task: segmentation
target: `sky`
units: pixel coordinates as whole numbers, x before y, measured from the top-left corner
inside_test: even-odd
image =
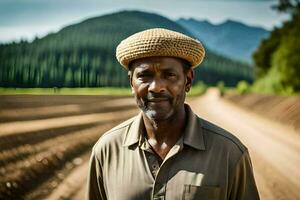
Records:
[[[0,0],[0,43],[5,43],[22,39],[31,40],[35,37],[41,37],[51,32],[57,32],[64,26],[79,22],[89,18],[123,10],[138,10],[160,14],[173,20],[181,18],[193,18],[199,20],[207,20],[215,24],[221,23],[229,19],[242,22],[248,25],[263,27],[268,30],[272,30],[276,26],[280,26],[282,22],[287,20],[289,16],[284,14],[280,14],[270,8],[277,3],[277,0]]]

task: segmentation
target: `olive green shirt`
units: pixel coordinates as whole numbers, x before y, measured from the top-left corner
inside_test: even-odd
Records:
[[[249,154],[246,148],[235,136],[211,123],[200,118],[194,114],[188,105],[185,105],[188,113],[188,118],[185,130],[182,136],[169,152],[164,160],[160,160],[152,150],[142,131],[143,122],[141,113],[137,116],[117,126],[104,134],[95,145],[91,155],[86,197],[90,200],[163,200],[193,200],[197,199],[204,200],[257,200],[259,197],[254,178]]]

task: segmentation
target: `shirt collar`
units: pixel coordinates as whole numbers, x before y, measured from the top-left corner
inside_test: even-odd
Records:
[[[199,150],[205,150],[205,147],[203,133],[202,122],[200,118],[192,111],[189,105],[185,104],[185,107],[188,114],[187,122],[184,135],[183,136],[183,143]]]
[[[204,141],[202,125],[201,120],[196,114],[194,114],[189,105],[185,104],[185,107],[188,115],[187,122],[185,130],[183,137],[183,143],[196,149],[201,150],[205,150],[205,146]],[[129,126],[124,138],[123,142],[123,146],[130,146],[139,143],[140,146],[143,142],[142,125],[143,122],[142,117],[142,112],[140,112],[134,119],[130,126]]]
[[[123,141],[123,146],[130,146],[134,144],[135,144],[140,141],[141,142],[142,133],[141,132],[141,123],[143,123],[142,116],[142,112],[140,112],[133,120],[133,121],[129,127],[128,128]]]

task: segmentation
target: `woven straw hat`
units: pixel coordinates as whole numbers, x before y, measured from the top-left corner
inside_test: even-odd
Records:
[[[161,28],[155,28],[142,31],[134,34],[123,40],[117,47],[116,52],[116,56],[119,63],[127,69],[131,61],[141,58],[156,56],[163,56],[178,57],[188,61],[191,65],[192,69],[199,65],[202,61],[205,55],[205,50],[200,41],[194,39],[181,33]]]

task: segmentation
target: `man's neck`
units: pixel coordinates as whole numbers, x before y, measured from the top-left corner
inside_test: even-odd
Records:
[[[185,127],[186,117],[186,112],[184,108],[182,108],[182,110],[178,112],[175,116],[167,120],[163,120],[157,121],[149,119],[143,112],[143,118],[146,136],[150,144],[159,155],[163,158],[172,147],[178,140],[182,135]]]

